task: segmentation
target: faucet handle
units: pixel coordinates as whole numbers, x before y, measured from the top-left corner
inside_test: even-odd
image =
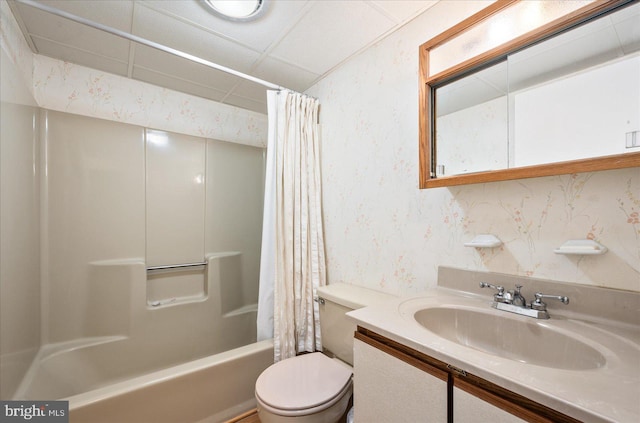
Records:
[[[499,292],[498,293],[497,295],[502,296],[504,292],[504,287],[498,285],[494,285],[489,283],[484,282],[480,282],[479,286],[481,287],[479,288],[490,288],[495,289]]]
[[[480,288],[490,288],[494,289],[498,291],[494,296],[494,301],[499,302],[503,302],[508,301],[505,299],[504,292],[504,287],[498,285],[494,285],[489,283],[484,282],[480,282],[480,285],[479,283]]]
[[[542,300],[543,298],[554,299],[558,300],[564,304],[569,304],[569,299],[567,296],[549,295],[538,292],[533,295],[535,295],[535,300],[531,304],[531,309],[542,310],[546,310],[546,304]]]

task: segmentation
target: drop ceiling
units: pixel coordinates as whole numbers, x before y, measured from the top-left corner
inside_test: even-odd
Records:
[[[143,38],[297,91],[303,92],[350,58],[394,31],[435,4],[433,0],[267,0],[267,10],[259,19],[248,22],[233,22],[222,19],[209,12],[200,0],[49,0],[39,2],[72,14]],[[181,58],[51,14],[17,2],[9,0],[12,11],[34,53],[108,72],[254,111],[266,113],[265,87]]]

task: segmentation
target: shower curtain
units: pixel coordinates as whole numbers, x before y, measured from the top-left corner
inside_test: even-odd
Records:
[[[321,185],[319,155],[318,112],[319,104],[316,99],[282,89],[281,91],[268,91],[268,111],[269,127],[263,229],[258,318],[258,340],[274,338],[274,361],[294,356],[300,352],[321,350],[318,304],[313,301],[317,287],[326,285],[326,273],[321,204]]]

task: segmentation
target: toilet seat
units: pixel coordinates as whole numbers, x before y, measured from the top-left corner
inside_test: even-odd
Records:
[[[283,416],[297,416],[317,413],[332,406],[343,398],[351,389],[351,380],[352,372],[345,366],[318,352],[295,357],[278,362],[266,369],[259,377],[256,382],[256,397],[264,408],[272,413]]]

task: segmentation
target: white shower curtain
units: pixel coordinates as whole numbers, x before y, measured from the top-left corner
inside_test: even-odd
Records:
[[[284,91],[268,91],[269,129],[263,231],[258,318],[258,340],[274,337],[274,361],[294,356],[300,352],[321,350],[318,304],[313,300],[317,287],[326,285],[326,273],[321,204],[318,120],[319,104],[317,100],[301,94]]]

